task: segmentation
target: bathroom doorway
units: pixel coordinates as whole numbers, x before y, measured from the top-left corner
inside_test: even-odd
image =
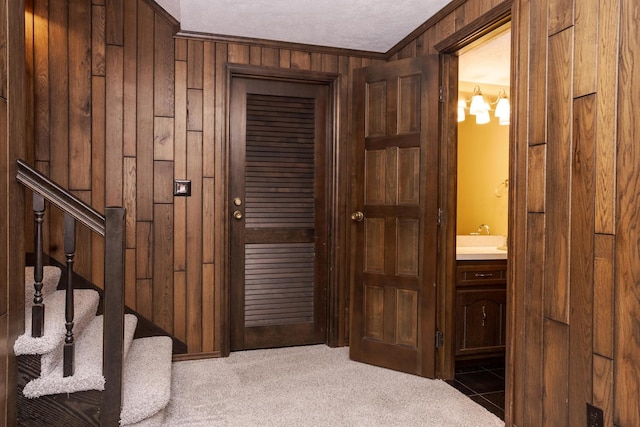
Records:
[[[507,240],[509,225],[509,175],[510,119],[511,29],[508,21],[458,52],[458,75],[456,163],[456,239],[454,311],[455,371],[453,382],[479,404],[504,419],[505,399],[505,366],[507,303]]]

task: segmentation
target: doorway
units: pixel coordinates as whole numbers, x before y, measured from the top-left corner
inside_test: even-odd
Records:
[[[236,77],[231,80],[229,128],[229,250],[230,350],[238,350],[324,343],[327,341],[328,233],[329,192],[327,188],[327,151],[331,145],[330,85],[293,81]]]
[[[458,74],[456,184],[456,263],[455,288],[455,377],[453,382],[467,393],[472,399],[503,419],[505,406],[505,369],[508,269],[507,239],[509,227],[509,193],[510,115],[511,31],[509,22],[490,32],[458,52]]]

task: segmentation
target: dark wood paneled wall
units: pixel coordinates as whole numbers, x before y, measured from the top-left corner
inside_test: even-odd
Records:
[[[16,160],[25,155],[25,107],[26,101],[24,81],[25,69],[25,47],[24,43],[25,29],[24,10],[25,6],[23,0],[0,0],[0,197],[3,201],[1,205],[0,224],[0,425],[13,425],[16,415],[16,396],[17,368],[16,359],[13,353],[13,344],[18,335],[24,331],[24,271],[22,267],[24,260],[23,216],[24,208],[23,191],[15,180],[17,168]]]
[[[513,355],[508,385],[515,394],[507,413],[508,421],[523,426],[562,425],[581,426],[586,424],[586,402],[604,409],[605,426],[640,426],[640,337],[637,332],[640,321],[640,261],[638,221],[640,184],[637,117],[640,113],[635,100],[640,79],[635,68],[635,57],[640,54],[640,40],[636,22],[640,7],[634,0],[517,0],[513,2],[512,30],[517,56],[513,57],[515,76],[512,163],[512,220],[510,234],[512,274],[511,286]],[[428,53],[449,29],[458,29],[492,8],[491,2],[467,2],[424,33],[399,45],[393,59]]]
[[[635,225],[639,191],[636,118],[640,113],[633,98],[639,83],[634,60],[640,49],[635,20],[640,9],[634,0],[514,0],[514,44],[520,50],[514,64],[519,90],[514,95],[514,159],[512,248],[515,357],[511,372],[515,400],[507,412],[516,425],[585,425],[585,401],[604,408],[606,425],[640,426],[638,382],[640,375],[640,341],[635,331],[640,320],[638,229]],[[173,39],[174,24],[145,0],[72,0],[64,1],[30,0],[34,14],[27,26],[27,47],[33,117],[26,122],[31,142],[25,149],[38,167],[99,209],[110,203],[127,206],[127,303],[188,342],[190,353],[220,352],[221,314],[220,287],[225,260],[221,257],[224,174],[222,159],[225,95],[224,62],[340,73],[340,144],[348,143],[349,132],[351,71],[373,61],[353,54],[328,53],[287,45],[184,38]],[[436,52],[435,45],[503,2],[496,0],[466,0],[414,38],[393,49],[390,60]],[[79,238],[92,250],[77,269],[100,284],[101,242],[91,235]],[[169,190],[173,177],[192,179],[192,198],[174,199]],[[52,255],[60,255],[60,235],[47,236]],[[344,323],[341,336],[349,336]],[[6,342],[0,348],[6,354]]]
[[[63,1],[31,0],[34,12],[28,23],[29,82],[33,89],[32,109],[31,154],[35,166],[100,211],[109,205],[123,205],[127,210],[126,253],[126,304],[187,343],[189,353],[219,354],[224,331],[221,288],[226,264],[223,233],[226,180],[224,158],[226,85],[225,63],[231,63],[339,74],[337,105],[340,127],[337,137],[339,145],[348,143],[352,70],[381,60],[372,55],[278,43],[251,41],[230,41],[176,36],[177,25],[152,3],[145,0],[67,0]],[[78,236],[80,247],[90,249],[76,263],[76,271],[102,287],[102,240],[88,233]],[[348,289],[345,264],[340,266],[341,296],[340,345],[348,342],[346,315]],[[51,229],[46,233],[49,254],[63,260],[61,238]],[[191,179],[192,196],[184,198],[173,196],[173,179]],[[344,236],[346,218],[337,222],[338,232]],[[50,225],[63,220],[55,213],[47,218]],[[346,197],[339,194],[342,212],[346,209]],[[346,260],[344,243],[338,249]]]

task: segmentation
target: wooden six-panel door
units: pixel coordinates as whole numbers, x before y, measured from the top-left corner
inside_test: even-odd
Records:
[[[355,248],[351,302],[350,357],[355,360],[428,377],[435,376],[436,273],[438,191],[438,57],[430,56],[368,67],[358,71],[355,78],[354,113],[356,117],[354,132],[352,187],[353,227]]]
[[[330,134],[328,85],[298,83],[237,77],[232,80],[230,104],[230,180],[229,193],[230,237],[230,349],[235,350],[321,343],[326,342],[327,252],[326,151]]]

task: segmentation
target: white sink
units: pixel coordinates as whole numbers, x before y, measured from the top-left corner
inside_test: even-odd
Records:
[[[505,237],[498,235],[458,235],[456,238],[456,260],[480,260],[503,259],[507,259],[507,253],[505,245]]]

